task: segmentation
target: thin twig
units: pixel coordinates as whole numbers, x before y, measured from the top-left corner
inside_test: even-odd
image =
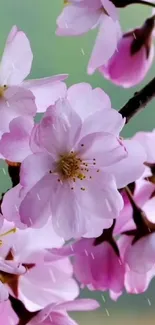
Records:
[[[136,92],[132,98],[120,109],[119,113],[121,113],[123,117],[127,118],[126,119],[126,123],[128,123],[133,116],[134,116],[146,107],[146,106],[155,96],[155,78],[153,78],[143,89],[138,92]]]
[[[155,7],[155,4],[154,3],[143,0],[125,0],[127,1],[121,0],[111,0],[114,5],[119,8],[123,8],[129,5],[136,4],[144,5],[152,7]]]

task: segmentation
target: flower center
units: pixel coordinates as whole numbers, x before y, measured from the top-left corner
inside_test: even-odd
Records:
[[[81,174],[81,166],[82,160],[76,156],[76,153],[70,152],[72,153],[65,154],[60,156],[60,160],[58,161],[56,170],[64,180],[71,179],[69,178],[73,179],[77,177],[85,177],[85,176]]]
[[[2,85],[4,86],[0,86],[0,98],[3,98],[4,97],[4,93],[7,88],[8,88],[7,85]]]

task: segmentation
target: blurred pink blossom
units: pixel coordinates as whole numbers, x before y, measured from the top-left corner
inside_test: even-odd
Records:
[[[107,63],[107,62],[113,54],[117,47],[118,40],[121,36],[121,32],[120,27],[118,20],[118,14],[116,8],[111,1],[107,0],[72,0],[68,1],[59,17],[57,19],[57,29],[56,34],[60,36],[75,36],[83,34],[99,26],[99,31],[95,43],[88,66],[88,73],[93,74],[97,68]]]

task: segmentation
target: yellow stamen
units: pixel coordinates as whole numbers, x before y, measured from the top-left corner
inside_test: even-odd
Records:
[[[16,232],[17,228],[13,228],[8,231],[2,234],[0,234],[0,237],[4,237],[5,236]]]
[[[65,154],[61,156],[59,162],[58,160],[56,171],[61,175],[62,179],[67,180],[65,179],[70,179],[74,180],[77,177],[81,179],[85,178],[83,177],[85,176],[81,173],[80,168],[81,163],[79,159],[78,157],[77,159],[76,153],[70,152],[72,153]]]
[[[4,93],[7,88],[8,88],[5,84],[4,86],[0,86],[0,98],[3,98],[4,97]]]

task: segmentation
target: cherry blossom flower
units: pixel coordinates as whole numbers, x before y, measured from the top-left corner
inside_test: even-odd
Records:
[[[27,325],[36,325],[43,324],[41,325],[51,324],[60,325],[64,324],[69,325],[77,325],[77,323],[71,319],[67,313],[67,311],[85,311],[94,310],[98,308],[99,306],[98,302],[92,299],[76,299],[76,300],[58,304],[51,304],[45,308],[45,309],[40,312],[30,320]]]
[[[88,66],[88,73],[93,74],[96,69],[106,63],[113,54],[117,46],[117,43],[121,35],[120,26],[118,20],[118,16],[116,8],[111,1],[107,0],[82,0],[80,1],[72,0],[68,1],[64,8],[57,20],[57,29],[56,34],[60,36],[75,36],[83,34],[94,28],[99,27],[99,31],[96,40],[91,56]]]
[[[117,217],[122,207],[122,199],[116,187],[114,176],[108,172],[108,166],[114,164],[127,156],[127,152],[118,137],[106,132],[97,132],[86,135],[81,139],[80,134],[82,124],[80,118],[66,100],[57,102],[54,107],[50,107],[41,122],[35,129],[33,136],[33,146],[38,144],[42,150],[31,155],[24,160],[21,166],[21,184],[26,195],[19,208],[19,212],[21,217],[21,221],[31,226],[40,220],[42,222],[43,214],[47,205],[50,204],[52,216],[52,220],[55,230],[66,239],[83,235],[90,229],[90,219],[93,230],[93,220],[103,219],[103,225],[105,225],[105,219],[107,219],[109,224],[109,220]],[[26,210],[29,205],[29,212]],[[34,174],[34,165],[36,172]],[[58,203],[61,199],[61,204]]]
[[[33,128],[30,144],[33,154],[26,158],[22,163],[20,176],[22,189],[20,187],[10,190],[4,197],[2,208],[7,219],[11,221],[20,220],[30,226],[34,225],[38,227],[46,223],[48,218],[52,213],[52,220],[55,230],[66,239],[82,236],[91,237],[99,236],[104,228],[110,227],[112,223],[112,219],[117,217],[122,207],[122,198],[117,190],[115,182],[117,183],[117,187],[123,187],[137,178],[142,174],[144,169],[145,153],[141,145],[135,141],[120,141],[119,134],[124,124],[124,120],[118,112],[111,108],[110,99],[101,89],[92,89],[90,85],[84,83],[72,86],[67,93],[67,99],[59,101],[48,109],[42,121]],[[19,205],[19,210],[18,217],[13,205]],[[74,202],[73,205],[66,204],[66,202]],[[70,170],[70,163],[74,165]],[[59,202],[58,198],[61,198],[61,206]],[[96,196],[93,188],[96,188]],[[26,211],[29,205],[29,212]],[[106,113],[106,122],[104,117]],[[87,94],[84,98],[84,93]]]
[[[150,17],[152,18],[147,19],[144,25],[141,27],[126,33],[122,37],[119,41],[117,49],[106,65],[99,68],[99,70],[106,78],[110,80],[117,85],[124,86],[122,87],[126,88],[134,86],[142,81],[146,75],[151,66],[153,62],[154,54],[153,36],[154,22],[154,17]]]

